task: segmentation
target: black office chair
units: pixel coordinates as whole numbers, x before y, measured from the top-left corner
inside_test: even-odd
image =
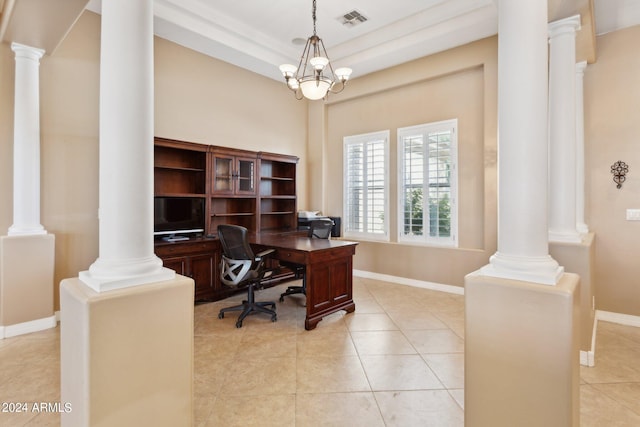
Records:
[[[330,239],[331,234],[334,223],[332,219],[326,218],[309,221],[309,225],[308,238]],[[304,265],[294,264],[289,267],[294,269],[296,276],[302,275],[302,286],[289,286],[285,292],[281,294],[279,301],[283,302],[285,296],[296,294],[302,294],[306,295],[306,274]]]
[[[219,225],[217,229],[223,250],[221,265],[221,280],[225,285],[238,288],[247,285],[248,298],[240,305],[221,309],[217,318],[223,319],[226,312],[233,311],[242,311],[236,323],[236,327],[240,328],[244,319],[247,315],[260,312],[271,315],[271,321],[274,322],[278,319],[275,310],[275,302],[255,302],[254,289],[260,286],[262,280],[270,276],[273,272],[265,269],[264,259],[275,250],[269,249],[254,255],[248,241],[246,228],[233,225]],[[267,308],[270,305],[272,309]]]

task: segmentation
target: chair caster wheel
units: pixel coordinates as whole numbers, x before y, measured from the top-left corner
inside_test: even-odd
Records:
[[[280,296],[279,301],[281,302],[285,301],[284,300],[283,296]]]
[[[240,328],[242,327],[242,323],[243,322],[239,321],[237,322],[236,323],[236,328]]]
[[[224,317],[224,312],[223,314],[222,312],[218,314],[218,318],[221,319],[225,318]]]
[[[275,316],[272,316],[271,320],[272,322],[276,322],[277,320],[277,316],[273,315]]]

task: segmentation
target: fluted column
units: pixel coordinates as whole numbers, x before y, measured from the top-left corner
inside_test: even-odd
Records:
[[[576,64],[575,68],[576,70],[576,227],[579,233],[584,234],[589,233],[589,228],[585,221],[585,150],[584,127],[584,72],[587,66],[587,62],[583,61]]]
[[[576,58],[576,32],[580,27],[580,15],[553,22],[549,26],[550,61],[549,68],[549,138],[550,152],[549,161],[550,165],[549,184],[550,203],[549,210],[549,240],[563,242],[581,242],[581,237],[576,227],[576,74],[575,66]]]
[[[16,66],[15,71],[14,128],[13,211],[13,222],[8,231],[8,235],[35,235],[48,233],[40,223],[40,128],[39,85],[39,70],[40,58],[45,54],[44,50],[12,42],[11,48],[15,53]]]
[[[174,278],[173,271],[162,268],[162,261],[155,256],[153,248],[153,145],[154,119],[153,100],[154,81],[153,64],[153,0],[111,0],[102,2],[100,88],[99,257],[90,267],[88,271],[80,272],[79,279],[98,292]]]
[[[547,188],[548,172],[548,88],[547,1],[500,1],[498,68],[498,120],[499,124],[498,189],[498,251],[490,259],[490,264],[481,269],[481,275],[555,285],[564,271],[548,253]]]

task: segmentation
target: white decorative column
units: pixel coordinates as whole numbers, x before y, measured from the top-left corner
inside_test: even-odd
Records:
[[[589,233],[589,228],[585,221],[585,150],[584,127],[584,72],[587,66],[587,62],[583,61],[575,64],[576,76],[576,170],[576,228],[579,233],[584,234]]]
[[[529,425],[534,426],[575,426],[579,424],[579,382],[578,289],[580,278],[574,274],[566,273],[549,253],[547,200],[548,162],[548,78],[547,0],[499,0],[498,63],[498,251],[490,259],[490,264],[465,276],[465,382],[464,387],[465,427]]]
[[[481,274],[488,276],[555,285],[564,271],[548,253],[547,203],[548,126],[547,45],[546,2],[530,1],[523,2],[501,1],[500,6],[498,65],[498,121],[499,125],[498,164],[499,171],[498,194],[498,251],[490,258],[490,264],[482,268]],[[529,23],[533,18],[538,18],[535,25]]]
[[[153,246],[153,139],[154,135],[153,8],[152,1],[111,0],[103,3],[102,12],[100,86],[99,256],[87,271],[80,272],[79,279],[98,292],[174,278],[173,270],[163,269],[161,260],[155,256]]]
[[[103,425],[132,426],[152,425],[158,427],[189,426],[193,424],[193,340],[194,280],[162,267],[162,261],[153,253],[153,0],[109,0],[102,2],[100,93],[99,257],[87,271],[81,272],[79,278],[63,279],[60,288],[60,337],[61,401],[71,405],[72,411],[61,413],[61,426],[78,427]]]
[[[550,197],[549,214],[549,240],[560,242],[581,242],[581,237],[576,227],[576,89],[576,31],[580,29],[580,15],[553,22],[549,26],[550,61],[549,66],[549,136],[550,156],[549,193]]]
[[[24,235],[47,234],[46,230],[40,223],[40,136],[39,93],[39,62],[44,54],[44,50],[12,42],[11,48],[15,53],[16,68],[15,73],[14,153],[13,218],[13,223],[8,231],[8,235]]]
[[[39,66],[45,50],[12,42],[11,48],[15,53],[14,137],[13,192],[13,224],[9,227],[7,236],[0,236],[0,339],[55,327],[57,323],[54,313],[53,293],[55,249],[55,236],[48,233],[40,223],[40,137]]]

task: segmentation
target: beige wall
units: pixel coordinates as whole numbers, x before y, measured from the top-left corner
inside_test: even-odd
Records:
[[[637,45],[640,40],[640,25],[597,37],[598,62],[588,66],[585,72],[585,124],[587,184],[587,223],[595,235],[595,292],[597,309],[640,316],[640,264],[635,251],[640,247],[640,222],[626,221],[626,208],[640,208],[640,58]],[[618,159],[629,164],[629,175],[620,190],[612,180],[611,167]]]
[[[12,204],[13,184],[13,125],[14,103],[14,89],[15,62],[14,57],[9,45],[5,43],[0,43],[0,234],[5,236],[12,221],[13,202]]]
[[[156,134],[163,137],[299,155],[299,209],[320,209],[332,216],[342,216],[342,136],[384,129],[391,129],[391,188],[396,186],[396,128],[456,116],[460,121],[460,247],[455,249],[413,246],[395,243],[362,242],[358,248],[354,266],[359,269],[463,287],[464,275],[486,264],[496,248],[497,38],[494,37],[352,80],[342,94],[332,95],[326,107],[308,109],[306,103],[295,100],[282,84],[156,38]],[[598,37],[598,61],[587,68],[585,75],[585,129],[587,149],[587,223],[596,236],[594,281],[597,309],[640,316],[640,289],[635,278],[640,276],[640,265],[634,262],[633,252],[640,240],[640,223],[624,221],[626,208],[640,208],[639,152],[637,146],[640,124],[636,114],[640,109],[640,56],[636,53],[640,32],[639,26]],[[100,21],[98,16],[86,11],[53,56],[46,56],[41,63],[42,222],[48,231],[56,235],[55,304],[57,310],[57,282],[88,268],[97,257],[99,44]],[[12,221],[12,171],[14,56],[8,44],[0,44],[0,235],[6,232]],[[609,168],[618,159],[630,164],[630,174],[621,191],[616,189]],[[391,233],[395,241],[396,201],[394,189],[391,201]]]
[[[328,163],[327,188],[342,188],[342,145],[344,136],[390,129],[390,180],[389,221],[391,243],[363,242],[358,246],[354,268],[380,273],[459,286],[464,285],[464,276],[485,264],[496,249],[496,163],[496,151],[497,43],[494,37],[355,80],[348,90],[349,99],[340,95],[333,98],[334,102],[327,107],[328,139],[328,151],[334,154]],[[459,248],[428,247],[397,243],[397,128],[444,120],[458,118],[458,181],[459,193],[458,206]],[[342,191],[328,192],[327,213],[334,216],[342,216]]]
[[[55,308],[59,310],[58,285],[62,279],[77,276],[79,271],[86,270],[98,255],[98,156],[100,16],[86,11],[52,57],[47,55],[40,61],[41,107],[42,223],[49,232],[56,235],[55,287]],[[155,38],[155,133],[159,136],[202,143],[290,154],[300,157],[298,177],[301,209],[306,207],[306,175],[307,106],[305,102],[297,101],[282,83],[262,77],[163,40]],[[9,45],[0,43],[0,234],[5,234],[12,222],[12,174],[14,57]]]

